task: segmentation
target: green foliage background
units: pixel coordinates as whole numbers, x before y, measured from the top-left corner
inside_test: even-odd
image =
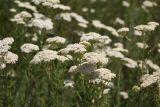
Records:
[[[112,91],[113,95],[109,96],[108,100],[109,104],[101,105],[101,103],[97,101],[97,105],[92,105],[90,101],[90,97],[97,97],[92,95],[92,93],[97,94],[91,91],[85,92],[81,90],[89,90],[89,87],[84,87],[87,89],[82,89],[81,85],[81,81],[75,81],[79,84],[76,88],[82,95],[75,95],[78,93],[74,93],[68,91],[63,88],[63,80],[67,77],[67,73],[68,65],[60,66],[61,64],[57,63],[51,70],[54,73],[52,78],[48,78],[47,73],[42,71],[47,68],[45,64],[38,67],[28,65],[28,63],[33,56],[27,56],[23,54],[19,56],[21,60],[18,62],[17,67],[15,64],[14,68],[17,72],[17,77],[13,78],[5,79],[7,86],[4,90],[0,85],[0,107],[104,107],[116,107],[116,99]],[[158,6],[151,9],[149,13],[144,12],[140,7],[143,1],[144,0],[128,0],[131,5],[128,9],[122,6],[122,0],[108,0],[108,2],[104,3],[97,0],[97,2],[93,4],[88,0],[61,0],[63,4],[71,6],[73,11],[78,13],[88,20],[92,20],[97,19],[108,25],[112,26],[118,29],[122,27],[122,26],[114,24],[115,18],[120,16],[126,22],[126,26],[132,29],[135,26],[141,24],[145,24],[149,21],[154,21],[160,23],[160,0],[155,0],[158,4]],[[159,90],[156,85],[149,88],[136,93],[131,90],[134,85],[138,84],[139,79],[141,75],[139,69],[133,70],[128,69],[124,66],[122,69],[124,75],[122,79],[121,85],[123,90],[128,90],[130,97],[125,101],[122,99],[120,107],[160,107],[160,97]],[[0,0],[0,39],[9,36],[13,36],[17,42],[14,45],[12,51],[20,54],[20,51],[19,47],[24,43],[28,41],[23,37],[27,29],[21,26],[18,26],[8,20],[14,15],[8,9],[16,7],[13,0]],[[65,35],[69,38],[72,43],[76,42],[78,40],[71,31],[79,29],[72,24],[64,26],[69,23],[62,22],[62,23],[57,22],[54,33],[56,35]],[[129,56],[137,60],[140,57],[141,51],[136,48],[134,44],[138,39],[134,37],[133,32],[130,32],[128,37],[132,39],[132,42],[127,42],[125,46],[132,54]],[[147,41],[150,48],[154,47],[158,43],[160,43],[160,32],[159,28],[151,34],[151,38]],[[158,53],[155,49],[148,57],[157,64],[160,65],[160,58]],[[102,34],[107,34],[104,30],[96,29],[90,26],[86,29],[80,29],[87,32],[93,31]],[[93,8],[97,11],[94,14],[84,13],[80,10],[84,7]],[[41,9],[40,11],[48,16],[48,11]],[[117,38],[111,37],[113,42],[118,41]],[[48,91],[48,87],[52,87],[53,91]],[[116,68],[113,65],[113,69],[119,69],[118,68],[118,63]],[[50,16],[56,13],[51,12]],[[2,85],[4,81],[0,81]],[[28,0],[20,0],[23,1],[30,1]],[[49,37],[50,35],[45,36]]]

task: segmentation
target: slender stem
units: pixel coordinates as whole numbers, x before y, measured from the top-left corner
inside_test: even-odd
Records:
[[[121,73],[122,65],[118,71],[117,76],[117,93],[116,97],[117,103],[116,107],[120,107],[120,85],[121,77]]]

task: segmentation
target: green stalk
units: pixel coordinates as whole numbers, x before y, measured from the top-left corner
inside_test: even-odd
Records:
[[[117,89],[116,100],[117,104],[116,107],[120,107],[121,102],[120,101],[120,92],[121,86],[120,88],[121,77],[121,73],[122,65],[118,71],[117,76]]]

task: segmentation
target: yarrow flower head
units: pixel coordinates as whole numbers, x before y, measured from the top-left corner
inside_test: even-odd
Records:
[[[98,20],[93,20],[92,23],[93,26],[97,28],[104,29],[108,31],[113,35],[117,37],[119,37],[119,35],[115,28],[114,28],[110,26],[108,26],[104,24]]]
[[[0,40],[0,55],[7,53],[10,47],[9,46],[5,44]]]
[[[9,64],[15,64],[18,60],[18,55],[15,54],[11,52],[8,52],[4,58],[4,61]]]
[[[90,53],[85,53],[82,58],[82,61],[87,62],[90,64],[97,65],[107,65],[108,63],[108,58],[104,56],[102,56],[102,55],[95,52],[88,52]]]
[[[59,62],[64,62],[69,60],[70,59],[64,56],[59,55],[57,54],[58,52],[57,51],[49,50],[44,50],[39,52],[33,57],[33,59],[29,62],[32,64],[39,64],[45,62],[43,63],[48,62],[50,62],[56,60],[61,61]]]
[[[94,73],[96,74],[94,75],[98,77],[95,77],[103,80],[110,81],[117,76],[113,73],[110,73],[112,72],[108,69],[104,68],[100,68],[96,70],[95,71]]]
[[[42,4],[46,4],[51,5],[60,3],[60,0],[33,0],[31,1],[37,5]]]
[[[57,57],[57,52],[56,51],[48,50],[45,50],[38,52],[33,58],[30,62],[30,63],[35,64],[41,63],[44,62],[49,62],[56,59]]]
[[[9,49],[10,49],[12,44],[13,44],[14,40],[12,37],[7,37],[1,40],[0,41],[0,55],[7,53]]]
[[[119,58],[119,59],[124,58],[124,56],[121,52],[122,49],[113,48],[115,49],[113,49],[109,47],[108,46],[105,50],[106,55],[110,57]],[[123,51],[124,51],[124,50],[123,49]]]
[[[53,29],[53,23],[51,19],[46,17],[43,15],[39,13],[34,13],[34,18],[32,18],[27,26],[30,27],[36,27],[40,29],[44,29],[49,30]]]
[[[101,36],[100,34],[93,32],[88,32],[90,33],[83,34],[81,38],[79,39],[82,41],[90,42],[91,43],[95,43],[108,44],[112,41],[111,40],[108,36]]]
[[[13,1],[20,7],[22,7],[30,10],[34,12],[37,12],[37,8],[34,6],[33,6],[28,2],[23,2],[16,0],[17,1]]]
[[[71,22],[72,20],[72,18],[76,20],[77,21],[79,26],[86,28],[88,25],[87,25],[89,22],[81,16],[76,13],[72,12],[70,13],[62,13],[55,16],[55,19],[60,20],[58,19],[62,19],[66,21]]]
[[[141,81],[140,87],[143,89],[144,88],[146,88],[150,86],[155,83],[159,82],[160,80],[160,71],[155,71],[157,72],[153,72],[153,74],[146,74],[142,76]]]
[[[66,41],[66,39],[62,37],[58,36],[53,37],[47,38],[46,42],[48,43],[59,44],[64,44]]]
[[[121,28],[116,32],[120,33],[129,32],[129,28],[125,27],[126,28]]]
[[[25,11],[21,11],[23,12],[17,13],[13,18],[9,19],[11,20],[9,21],[16,22],[16,24],[21,24],[26,25],[28,20],[29,20],[33,17],[32,16],[29,12]]]
[[[127,66],[129,68],[136,68],[138,66],[137,62],[130,58],[124,57],[126,58],[122,58],[123,61],[125,61],[125,66]]]
[[[157,26],[158,26],[160,25],[156,22],[148,22],[147,25],[139,25],[133,28],[136,30],[145,32],[148,31],[154,31]]]
[[[39,49],[40,48],[36,45],[30,43],[26,43],[21,46],[21,51],[25,53],[30,53],[34,51],[38,51]]]
[[[60,50],[59,53],[64,54],[83,54],[87,51],[85,45],[76,43],[74,44],[70,44],[65,48]]]

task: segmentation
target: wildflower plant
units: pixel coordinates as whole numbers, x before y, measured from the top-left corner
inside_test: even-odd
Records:
[[[160,107],[160,58],[159,23],[159,6],[160,2],[157,0],[152,1],[150,0],[135,1],[127,0],[111,0],[67,0],[1,0],[0,3],[0,82],[0,107],[152,107]]]

